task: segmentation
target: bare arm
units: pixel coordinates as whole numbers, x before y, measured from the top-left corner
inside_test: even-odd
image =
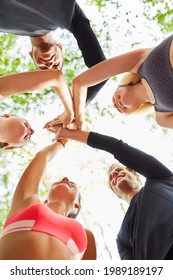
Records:
[[[173,128],[173,113],[171,112],[165,113],[167,112],[156,112],[156,120],[159,125],[163,127],[169,128]]]
[[[55,139],[58,140],[60,138],[65,138],[78,141],[83,143],[87,144],[87,141],[90,131],[85,131],[68,128],[62,128],[62,126],[55,126],[54,128],[50,127],[46,128],[51,132],[53,132],[57,135],[55,135]]]
[[[69,88],[61,71],[55,70],[48,70],[40,71],[42,70],[38,70],[36,71],[28,72],[12,74],[3,76],[0,77],[0,100],[15,94],[20,94],[29,91],[41,90],[47,87],[52,87],[62,101],[66,112],[71,120],[69,122],[73,120],[74,114],[73,105],[73,101],[71,93]]]
[[[142,61],[149,51],[149,49],[140,49],[117,56],[103,61],[99,63],[77,76],[73,81],[73,88],[72,90],[74,95],[74,99],[75,115],[76,119],[79,124],[78,128],[81,128],[81,123],[83,120],[85,109],[85,105],[87,93],[87,88],[95,85],[116,75],[127,72],[131,72],[136,73]]]
[[[85,252],[82,260],[96,260],[97,253],[96,252],[96,248],[95,239],[93,234],[90,230],[86,229],[87,239],[87,248]]]
[[[12,200],[12,204],[11,208],[10,215],[17,211],[19,209],[23,208],[24,205],[33,203],[34,202],[39,201],[38,193],[39,187],[40,182],[44,172],[47,165],[53,158],[59,150],[60,151],[63,147],[63,146],[60,142],[56,142],[52,144],[39,151],[33,159],[25,170],[19,181],[17,186]],[[64,144],[69,140],[66,139],[61,139]]]

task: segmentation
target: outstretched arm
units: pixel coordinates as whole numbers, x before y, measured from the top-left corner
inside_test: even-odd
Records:
[[[142,175],[147,178],[156,178],[160,177],[161,178],[168,177],[173,175],[171,171],[158,160],[154,157],[125,143],[121,140],[108,136],[97,133],[85,131],[57,128],[56,138],[61,137],[72,139],[81,142],[85,143],[94,148],[106,151],[111,154],[120,162],[126,166],[134,170]]]
[[[47,165],[54,157],[58,151],[59,151],[64,147],[61,142],[56,142],[52,144],[39,151],[33,159],[25,170],[19,181],[13,196],[11,209],[10,214],[11,215],[13,214],[24,206],[29,205],[36,202],[39,202],[38,192],[39,188],[39,185],[44,172]],[[61,139],[65,146],[65,144],[68,140],[66,139]]]
[[[20,94],[25,92],[39,90],[43,89],[47,87],[52,87],[62,101],[65,109],[65,111],[68,117],[65,124],[66,125],[72,121],[74,116],[73,103],[72,95],[63,75],[61,71],[55,70],[46,70],[42,71],[40,70],[36,70],[36,71],[20,73],[6,75],[0,77],[0,100],[15,94]]]
[[[73,34],[77,41],[79,47],[82,53],[82,56],[84,60],[87,67],[89,68],[98,63],[104,60],[105,60],[105,56],[103,52],[99,42],[90,24],[90,22],[83,11],[80,7],[77,2],[76,2],[70,30]],[[92,87],[88,88],[87,93],[86,102],[86,106],[90,105],[89,104],[95,97],[99,91],[104,85],[106,81],[103,82],[98,84]]]
[[[72,90],[74,97],[74,102],[75,116],[77,124],[79,129],[81,129],[81,124],[84,120],[85,108],[85,104],[87,96],[87,88],[93,86],[114,76],[122,73],[129,72],[137,73],[137,71],[141,63],[148,52],[148,49],[140,49],[117,56],[103,61],[97,64],[74,78],[72,86]]]

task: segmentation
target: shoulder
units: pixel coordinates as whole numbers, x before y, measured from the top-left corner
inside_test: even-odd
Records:
[[[131,70],[131,72],[137,73],[139,68],[146,59],[153,49],[154,48],[142,48],[144,49],[139,49],[135,51],[134,50],[134,55],[135,53],[136,57],[138,57],[138,61],[137,62]]]
[[[91,230],[87,229],[85,229],[85,230],[88,240],[91,240],[95,241],[95,239],[94,235]]]
[[[83,260],[96,260],[96,246],[94,234],[89,229],[85,229],[85,230],[87,237],[87,248],[83,257]]]
[[[12,201],[11,209],[10,210],[8,215],[6,219],[6,221],[11,217],[18,213],[18,212],[23,210],[29,206],[34,205],[32,204],[40,203],[40,199],[39,199],[38,195],[33,195],[33,196],[25,200],[24,201],[19,199],[19,201],[15,200],[17,201]]]

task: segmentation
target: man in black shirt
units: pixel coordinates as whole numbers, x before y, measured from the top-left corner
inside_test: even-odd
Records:
[[[57,28],[66,29],[73,34],[76,39],[87,67],[91,67],[96,64],[106,59],[98,41],[91,27],[88,19],[75,0],[46,0],[42,1],[38,0],[0,0],[0,31],[4,33],[9,33],[26,36],[30,36],[32,46],[32,50],[30,53],[38,69],[62,69],[63,64],[62,45],[54,40],[50,32],[56,30]],[[90,103],[105,83],[105,81],[96,86],[89,88],[87,98],[87,104]]]
[[[117,237],[117,245],[119,253],[121,259],[128,260],[154,260],[173,259],[173,200],[173,172],[170,170],[154,157],[135,148],[125,143],[121,140],[108,136],[92,132],[76,130],[48,127],[49,131],[56,132],[56,139],[61,138],[67,138],[79,141],[85,143],[94,148],[106,151],[114,156],[114,157],[125,166],[115,164],[111,168],[109,174],[109,180],[112,190],[130,205],[126,213]],[[141,189],[141,182],[138,173],[144,176],[146,180],[144,185]]]

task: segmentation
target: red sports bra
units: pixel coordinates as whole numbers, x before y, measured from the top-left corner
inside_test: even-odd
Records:
[[[1,238],[8,234],[13,232],[27,230],[36,231],[48,234],[53,236],[65,243],[70,250],[71,250],[74,255],[80,255],[81,259],[87,247],[87,238],[86,233],[83,227],[79,222],[74,219],[62,216],[54,212],[47,206],[41,203],[37,203],[29,206],[23,210],[20,211],[16,214],[8,219],[4,226],[1,234]]]

